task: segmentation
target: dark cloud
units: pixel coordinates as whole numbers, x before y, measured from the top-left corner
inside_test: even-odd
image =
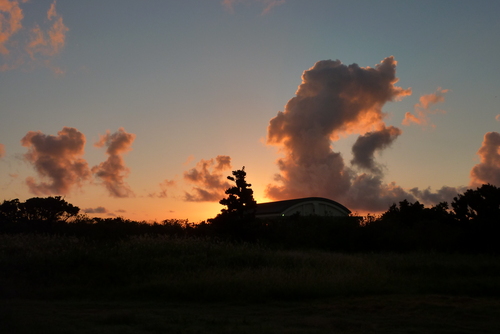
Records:
[[[451,203],[456,196],[460,193],[466,192],[467,187],[454,187],[444,186],[435,192],[433,192],[428,188],[422,191],[417,188],[410,189],[410,191],[414,196],[418,198],[421,203],[428,205],[433,205],[438,203],[443,202]]]
[[[228,156],[219,156],[214,159],[206,160],[202,159],[197,163],[196,167],[189,170],[184,173],[184,180],[189,183],[195,185],[190,192],[185,192],[185,201],[218,201],[223,198],[225,190],[230,187],[226,177],[222,172],[231,168],[231,158]]]
[[[89,179],[90,173],[87,162],[80,157],[84,154],[84,148],[86,140],[84,135],[75,128],[64,127],[57,136],[47,135],[40,132],[29,131],[21,140],[22,145],[28,148],[28,152],[24,156],[25,160],[32,164],[37,172],[40,178],[49,180],[49,182],[41,182],[37,183],[35,179],[31,177],[26,178],[26,182],[31,192],[36,195],[67,194],[74,187],[80,187],[83,181]]]
[[[496,186],[500,186],[500,133],[496,132],[487,132],[485,135],[481,146],[477,153],[480,157],[480,163],[473,167],[470,173],[470,185],[476,187],[482,184],[489,183]]]
[[[363,68],[355,64],[347,66],[338,61],[327,60],[318,62],[311,68],[303,73],[302,82],[293,98],[286,103],[285,110],[271,120],[268,129],[267,144],[279,146],[284,157],[278,160],[279,173],[275,178],[276,183],[267,186],[267,196],[276,199],[283,199],[310,196],[321,196],[341,201],[354,210],[382,210],[392,203],[412,196],[396,185],[382,183],[383,176],[379,167],[374,160],[374,153],[388,147],[401,134],[401,130],[394,127],[387,127],[384,122],[385,113],[381,110],[384,104],[411,94],[411,90],[396,87],[396,62],[393,57],[388,57],[373,68]],[[352,168],[345,165],[342,155],[332,150],[332,143],[341,137],[352,133],[362,134],[353,148],[353,164],[374,173],[357,175]]]
[[[100,179],[112,197],[129,197],[135,195],[125,180],[130,171],[126,166],[122,155],[131,150],[131,146],[135,138],[135,134],[128,133],[121,127],[118,131],[112,134],[108,130],[106,134],[101,136],[99,141],[94,145],[98,147],[107,147],[106,152],[108,156],[107,160],[92,168],[92,172]]]
[[[392,203],[397,203],[406,199],[412,202],[416,200],[415,197],[408,193],[402,188],[393,182],[387,184],[383,182],[381,177],[377,175],[361,174],[353,178],[348,192],[343,197],[344,203],[350,208],[363,211],[372,212],[377,212],[386,211]]]
[[[352,152],[354,157],[351,161],[352,164],[368,170],[372,172],[380,173],[381,171],[375,162],[374,155],[375,151],[380,151],[390,146],[395,139],[403,132],[395,127],[391,126],[389,127],[384,127],[377,131],[369,132],[364,135],[358,137],[352,148]]]
[[[87,213],[106,213],[108,212],[107,209],[101,206],[99,206],[95,208],[88,208],[84,209],[84,212]]]

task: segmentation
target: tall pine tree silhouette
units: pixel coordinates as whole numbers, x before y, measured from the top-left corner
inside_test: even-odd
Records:
[[[227,198],[223,198],[219,203],[227,207],[227,208],[221,210],[221,216],[236,216],[240,218],[246,217],[254,219],[256,210],[257,204],[253,196],[253,191],[250,184],[246,182],[246,172],[244,171],[245,167],[243,166],[241,170],[232,171],[233,176],[228,176],[227,178],[235,183],[235,185],[224,192],[229,196]]]

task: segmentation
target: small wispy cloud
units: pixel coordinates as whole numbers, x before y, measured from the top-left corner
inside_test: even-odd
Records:
[[[194,185],[191,192],[185,192],[184,200],[194,202],[209,201],[219,201],[224,195],[225,190],[230,186],[222,172],[231,169],[231,157],[219,155],[214,159],[205,160],[203,159],[197,163],[196,167],[184,172],[184,180],[189,183]]]
[[[13,35],[18,32],[23,27],[21,22],[24,16],[22,10],[19,5],[21,1],[0,0],[0,53],[5,55],[10,53],[10,50],[8,48],[9,44]]]
[[[445,110],[435,109],[431,109],[432,105],[446,101],[444,95],[450,91],[447,89],[438,88],[436,92],[429,94],[421,96],[418,103],[414,106],[415,113],[413,114],[409,112],[405,113],[405,118],[403,119],[402,124],[407,126],[413,123],[423,126],[427,126],[436,127],[430,121],[429,115],[439,113],[445,113]]]
[[[87,208],[83,210],[86,213],[106,213],[108,212],[107,209],[101,206],[99,206],[95,208]]]
[[[149,197],[166,198],[167,198],[169,190],[176,185],[176,182],[174,180],[170,180],[166,179],[160,183],[159,186],[161,190],[159,192],[155,193],[151,193],[147,196]]]
[[[261,6],[262,8],[261,15],[265,15],[267,14],[274,8],[285,3],[287,1],[285,0],[222,0],[222,2],[221,2],[225,9],[231,13],[234,13],[234,6],[239,3],[246,3],[248,4],[255,3]]]
[[[41,65],[50,68],[54,73],[59,74],[65,73],[62,69],[53,65],[52,58],[60,53],[65,46],[66,36],[69,29],[64,23],[61,15],[57,13],[55,0],[51,5],[42,24],[35,23],[32,28],[25,27],[22,23],[24,16],[23,12],[19,5],[27,0],[18,1],[16,0],[0,0],[0,55],[3,55],[3,62],[0,66],[0,71],[4,71],[13,70],[25,65],[29,67]]]

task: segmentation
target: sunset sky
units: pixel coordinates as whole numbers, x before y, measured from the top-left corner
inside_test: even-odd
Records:
[[[0,200],[60,195],[92,216],[107,217],[119,216],[139,220],[188,219],[195,222],[214,217],[223,207],[218,203],[228,185],[226,177],[244,165],[257,202],[312,196],[332,198],[360,214],[386,211],[392,203],[406,199],[431,204],[450,199],[462,190],[488,182],[500,186],[500,58],[500,1],[451,1],[219,0],[132,0],[86,1],[0,0]]]

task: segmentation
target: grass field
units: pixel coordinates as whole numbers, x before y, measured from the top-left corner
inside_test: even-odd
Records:
[[[0,327],[0,333],[306,333],[500,333],[500,269],[499,255],[471,254],[414,253],[402,254],[358,254],[332,253],[308,250],[283,250],[248,244],[234,244],[203,239],[179,239],[164,237],[138,237],[120,241],[92,241],[78,238],[37,235],[0,235]]]

